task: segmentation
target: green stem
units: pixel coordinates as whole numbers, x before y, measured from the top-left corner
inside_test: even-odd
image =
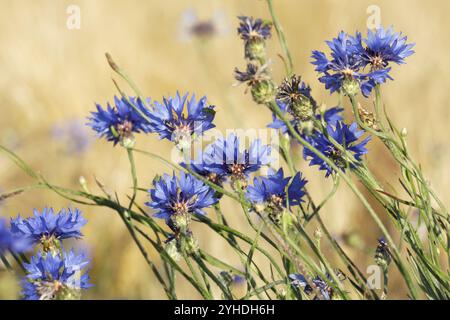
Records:
[[[347,184],[362,203],[378,226],[384,235],[387,241],[392,248],[398,264],[399,270],[403,276],[413,298],[417,298],[417,293],[408,271],[402,261],[401,256],[394,242],[386,228],[380,219],[367,200],[348,176],[329,159],[307,141],[301,137],[292,125],[285,117],[283,113],[275,102],[270,102],[269,108],[274,111],[277,116],[285,123],[289,131],[302,145],[310,150],[322,160],[328,164]]]
[[[267,2],[272,19],[275,28],[277,33],[281,48],[282,48],[284,54],[287,58],[288,62],[286,65],[286,72],[288,76],[291,76],[293,72],[293,64],[292,59],[287,43],[282,27],[275,12],[272,0],[267,0]]]
[[[130,210],[132,207],[135,201],[137,193],[138,182],[137,178],[135,162],[133,153],[133,149],[129,148],[127,148],[127,153],[131,169],[131,173],[133,186],[133,194],[129,204],[128,210]]]

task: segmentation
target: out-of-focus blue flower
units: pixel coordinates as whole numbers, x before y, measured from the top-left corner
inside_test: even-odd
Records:
[[[300,171],[293,177],[284,177],[284,173],[282,167],[276,172],[269,172],[268,177],[260,177],[254,178],[253,186],[248,186],[246,196],[253,204],[267,204],[272,207],[279,209],[287,208],[287,205],[292,206],[299,205],[305,193],[303,189],[307,182],[304,178],[303,180]]]
[[[13,252],[18,253],[22,252],[27,251],[31,248],[31,244],[28,240],[16,235],[12,233],[10,229],[7,225],[6,220],[0,217],[0,253],[10,250]]]
[[[53,138],[57,141],[62,143],[64,147],[65,152],[69,155],[80,155],[86,152],[91,144],[91,138],[88,134],[85,128],[81,122],[77,120],[70,120],[54,125],[51,133]]]
[[[332,288],[319,276],[317,276],[311,280],[320,291],[322,295],[324,300],[331,300],[333,292]],[[301,287],[307,295],[310,295],[313,291],[312,287],[307,283],[306,279],[303,275],[299,274],[290,274],[289,277],[292,281],[291,284],[296,287]],[[329,281],[332,281],[331,277],[327,277]],[[315,299],[319,299],[316,296]]]
[[[180,21],[179,32],[179,36],[180,40],[184,42],[188,42],[193,40],[193,38],[197,38],[203,40],[207,40],[216,36],[226,36],[229,32],[229,22],[226,15],[224,11],[218,10],[214,11],[212,15],[209,19],[200,19],[197,14],[197,11],[193,9],[188,9],[183,12]]]
[[[129,97],[128,101],[125,97],[120,98],[114,97],[115,106],[113,108],[108,102],[106,109],[103,109],[101,105],[96,104],[97,112],[91,112],[91,116],[87,119],[91,121],[88,124],[93,130],[97,132],[99,137],[105,137],[108,141],[112,141],[115,145],[125,139],[129,139],[133,137],[133,133],[147,133],[151,132],[151,125],[142,115],[149,116],[149,109],[139,98]],[[140,109],[140,113],[136,111]],[[148,105],[149,101],[146,102]]]
[[[269,164],[271,160],[271,149],[269,145],[263,145],[260,139],[258,139],[252,142],[249,148],[242,150],[238,136],[234,134],[230,134],[226,139],[220,137],[206,148],[203,154],[203,160],[207,169],[211,172],[213,172],[220,176],[227,176],[231,177],[233,181],[240,180],[246,180],[249,174],[260,169],[261,166]]]
[[[366,148],[366,144],[370,141],[370,137],[358,142],[359,138],[364,134],[364,131],[358,131],[357,123],[354,123],[349,126],[338,120],[334,126],[329,124],[327,127],[327,134],[331,137],[346,150],[352,153],[354,157],[357,161],[361,161],[361,157],[369,151]],[[310,137],[310,143],[344,172],[347,165],[344,156],[340,150],[334,146],[327,136],[321,133],[317,133]],[[303,153],[305,160],[310,159],[310,166],[318,165],[320,170],[326,171],[326,176],[327,178],[334,170],[322,159],[309,149],[305,147]],[[349,167],[354,167],[355,163],[351,163]]]
[[[194,95],[187,101],[188,93],[181,97],[178,92],[175,97],[163,98],[163,104],[154,100],[154,106],[149,116],[151,121],[150,123],[153,131],[159,134],[161,139],[167,139],[178,144],[185,142],[190,143],[192,135],[198,136],[202,134],[207,130],[215,127],[213,123],[215,115],[214,106],[208,105],[206,97],[202,97],[197,101]],[[189,146],[180,145],[184,148]]]
[[[89,262],[84,255],[76,255],[73,250],[66,253],[59,253],[55,255],[51,254],[43,254],[39,253],[31,258],[30,264],[24,264],[27,273],[26,277],[22,281],[22,294],[25,300],[43,300],[66,299],[78,299],[81,289],[86,289],[90,287],[89,280],[89,276],[86,270]]]
[[[10,248],[12,240],[12,236],[11,232],[6,223],[5,219],[0,218],[0,253],[2,253]]]
[[[166,222],[175,232],[186,226],[181,224],[188,224],[191,214],[205,215],[204,209],[210,207],[219,200],[214,196],[214,190],[190,174],[180,172],[179,177],[169,175],[165,174],[161,177],[156,178],[153,182],[153,188],[149,190],[150,200],[146,205],[157,211],[154,217],[165,219]]]
[[[259,18],[255,19],[252,17],[242,16],[237,17],[241,21],[237,30],[239,35],[243,40],[248,41],[259,39],[268,39],[271,35],[271,24],[266,22]]]
[[[48,250],[55,245],[54,241],[56,241],[71,238],[78,238],[82,237],[81,228],[88,222],[82,215],[81,211],[77,209],[63,209],[55,214],[53,208],[44,208],[41,213],[35,208],[33,216],[23,220],[19,215],[17,218],[11,220],[11,231],[16,236],[36,244],[40,243],[44,246],[44,250]]]

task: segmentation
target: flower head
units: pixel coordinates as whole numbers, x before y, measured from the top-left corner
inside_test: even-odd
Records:
[[[123,142],[129,139],[133,140],[133,133],[147,133],[151,131],[151,127],[147,120],[142,115],[148,115],[149,112],[147,108],[141,100],[130,97],[128,100],[124,97],[120,98],[114,97],[115,106],[113,108],[108,102],[106,109],[103,109],[101,105],[96,104],[97,112],[91,112],[92,117],[87,118],[91,121],[88,124],[92,129],[96,131],[100,137],[105,137],[108,141],[112,141],[115,145],[119,142]]]
[[[241,21],[237,30],[239,35],[243,40],[248,41],[259,39],[268,39],[271,35],[271,23],[270,23],[259,18],[255,19],[252,17],[242,16],[237,17]]]
[[[192,214],[205,215],[204,209],[215,204],[218,200],[214,195],[214,191],[207,185],[193,176],[180,171],[179,177],[169,175],[165,174],[161,177],[157,178],[153,181],[153,188],[149,190],[151,200],[145,204],[157,211],[154,217],[165,219],[166,223],[176,232],[180,231],[186,231]]]
[[[149,116],[150,118],[152,130],[159,134],[160,138],[170,140],[183,147],[187,147],[182,143],[189,143],[194,134],[198,136],[207,130],[215,127],[213,123],[215,115],[214,107],[207,104],[206,96],[197,101],[194,94],[188,101],[187,99],[188,93],[181,97],[178,92],[175,97],[164,98],[162,103],[155,101],[153,109]]]
[[[270,158],[271,148],[267,145],[262,145],[262,141],[258,139],[252,142],[249,148],[242,150],[240,141],[237,135],[231,133],[226,139],[220,138],[206,148],[203,154],[203,159],[208,170],[215,173],[220,176],[229,176],[234,181],[239,180],[241,181],[246,180],[249,174],[258,170],[261,166],[269,164],[271,157]]]
[[[63,209],[55,214],[53,208],[44,208],[41,213],[35,209],[33,216],[23,220],[19,215],[17,218],[11,220],[11,230],[14,235],[21,238],[26,239],[31,242],[36,244],[41,243],[45,252],[59,246],[58,242],[61,240],[71,238],[78,238],[82,237],[81,231],[81,227],[85,225],[87,221],[78,209]]]
[[[389,74],[391,63],[401,64],[405,63],[405,59],[414,53],[413,48],[414,44],[407,43],[407,37],[402,35],[401,33],[395,33],[392,28],[386,29],[385,30],[382,26],[374,31],[368,29],[367,38],[365,39],[359,38],[357,46],[359,53],[361,62],[363,67],[370,66],[370,72],[368,75],[369,80],[364,83],[362,87],[363,93],[365,96],[369,96],[372,90],[375,85],[385,83],[388,79],[393,80]]]
[[[250,87],[260,82],[270,80],[270,76],[267,73],[267,65],[262,66],[260,67],[253,63],[248,63],[245,71],[241,71],[236,67],[234,73],[235,79],[241,83],[245,83]]]
[[[362,65],[358,49],[358,43],[360,40],[361,36],[358,32],[355,37],[349,35],[340,31],[338,37],[326,42],[331,51],[331,58],[329,59],[324,52],[317,51],[313,51],[312,57],[313,59],[312,64],[316,66],[315,70],[321,74],[319,81],[325,84],[326,89],[329,89],[331,93],[342,90],[347,94],[355,95],[359,91],[361,82],[366,79],[366,75],[360,73]]]
[[[277,91],[277,100],[286,106],[288,111],[295,117],[303,121],[312,120],[310,119],[314,116],[314,112],[316,107],[316,103],[311,94],[311,90],[310,86],[303,82],[300,76],[294,75],[290,79],[285,79],[279,87]]]
[[[322,277],[319,275],[312,279],[312,281],[322,295],[324,300],[331,300],[333,293],[333,289],[328,284]],[[305,276],[300,274],[290,274],[289,277],[292,281],[291,284],[296,287],[300,287],[304,289],[305,294],[309,295],[313,293],[313,290],[306,280]],[[326,276],[328,277],[328,281],[332,282],[331,276]],[[316,296],[315,299],[319,299]]]
[[[254,204],[266,204],[268,207],[279,210],[283,210],[289,206],[295,206],[300,204],[305,193],[304,193],[303,188],[307,182],[304,178],[303,180],[300,171],[293,177],[284,177],[283,169],[280,168],[277,172],[271,171],[267,177],[262,177],[254,178],[253,186],[248,186],[246,196]]]
[[[391,62],[398,64],[404,64],[406,58],[414,54],[413,48],[415,44],[413,43],[407,43],[407,37],[402,35],[402,33],[395,33],[392,27],[388,29],[381,27],[373,31],[368,29],[367,38],[363,40],[366,46],[364,47],[360,41],[360,47],[359,47],[363,65],[366,66],[370,66],[372,70],[379,70],[388,67]]]
[[[265,61],[266,53],[266,46],[265,42],[271,35],[271,23],[260,19],[256,19],[249,17],[242,16],[237,18],[241,21],[237,30],[239,35],[245,42],[245,57],[249,60],[263,62]]]
[[[24,264],[27,273],[26,277],[22,281],[22,294],[25,300],[31,300],[78,299],[81,289],[86,289],[90,287],[88,274],[85,270],[89,263],[85,256],[75,254],[73,250],[66,253],[59,253],[55,255],[51,254],[43,254],[39,253],[31,258],[30,264]]]
[[[366,149],[366,145],[370,140],[370,136],[359,142],[358,141],[364,133],[364,131],[358,131],[356,122],[349,126],[339,121],[334,126],[330,124],[327,127],[327,135],[333,138],[345,150],[352,154],[356,161],[361,161],[361,157],[369,151]],[[330,140],[327,136],[321,133],[318,133],[310,137],[310,143],[339,168],[344,171],[348,167],[355,167],[354,163],[347,164],[348,159],[342,153]],[[318,165],[320,170],[326,171],[327,178],[333,171],[332,167],[309,149],[305,147],[304,150],[304,159],[310,159],[310,166]]]
[[[389,265],[392,259],[392,258],[389,246],[385,238],[382,237],[378,239],[378,244],[375,253],[374,257],[377,264],[378,265],[385,268]]]

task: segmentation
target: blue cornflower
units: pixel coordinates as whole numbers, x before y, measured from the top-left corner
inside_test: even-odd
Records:
[[[388,79],[393,80],[388,73],[392,69],[389,67],[390,63],[403,64],[405,63],[404,59],[415,53],[412,49],[415,45],[412,43],[407,43],[407,37],[393,31],[392,27],[385,30],[382,26],[374,31],[368,29],[367,38],[365,39],[359,38],[357,49],[358,47],[361,62],[363,67],[369,66],[370,68],[369,80],[362,86],[364,96],[369,96],[373,88],[377,84],[382,84]]]
[[[0,254],[8,250],[18,253],[22,252],[27,251],[31,248],[31,244],[28,240],[16,235],[12,233],[10,227],[8,227],[5,219],[0,218]]]
[[[118,142],[127,143],[134,140],[133,133],[147,133],[151,132],[151,127],[148,121],[149,111],[147,106],[138,98],[129,97],[128,101],[125,97],[120,98],[114,97],[115,106],[113,108],[108,102],[106,110],[100,104],[96,104],[97,112],[91,112],[92,116],[88,118],[89,122],[88,125],[97,132],[99,137],[105,137],[108,141],[112,141],[115,146]]]
[[[370,136],[359,142],[356,141],[364,134],[364,131],[358,131],[357,123],[354,123],[349,126],[340,121],[337,121],[334,126],[330,124],[327,125],[327,135],[321,133],[317,133],[310,137],[310,143],[324,155],[336,164],[335,165],[344,171],[347,166],[347,160],[339,149],[335,147],[333,143],[329,140],[328,136],[333,138],[344,149],[353,154],[354,158],[358,161],[361,161],[361,157],[369,151],[366,149],[366,145],[370,140]],[[326,178],[334,171],[328,164],[309,149],[305,147],[303,153],[305,160],[310,158],[310,166],[318,165],[320,170],[326,171]],[[355,164],[351,163],[348,165],[353,168]]]
[[[197,158],[192,160],[189,164],[191,170],[201,176],[207,179],[211,182],[219,186],[223,186],[222,185],[225,181],[227,177],[225,174],[218,174],[210,170],[207,163],[205,162],[204,155],[206,153],[208,153],[208,149],[210,149],[211,145],[206,147],[204,152],[199,152]],[[187,164],[183,162],[179,165],[186,168]]]
[[[260,167],[264,165],[268,165],[271,160],[271,147],[268,145],[262,145],[262,141],[258,139],[252,142],[248,149],[241,150],[241,145],[238,136],[232,133],[225,139],[221,137],[207,147],[203,154],[203,160],[207,169],[211,172],[215,173],[220,176],[227,176],[231,177],[232,181],[245,181],[250,173],[259,170]]]
[[[273,209],[281,211],[287,207],[299,205],[305,193],[303,189],[307,181],[304,179],[299,171],[294,177],[284,177],[284,173],[282,167],[276,172],[269,172],[268,177],[260,177],[254,178],[253,186],[248,186],[246,194],[247,199],[251,201],[254,205],[260,204],[264,204]]]
[[[81,155],[87,151],[91,143],[91,138],[82,122],[74,119],[59,123],[53,126],[51,134],[53,138],[57,141],[61,142],[61,145],[63,145],[65,150],[68,155]]]
[[[326,300],[331,300],[333,294],[333,290],[323,278],[319,276],[317,276],[311,280],[321,293],[325,301]],[[308,284],[304,275],[298,274],[290,274],[289,277],[292,281],[291,284],[296,287],[302,287],[305,294],[310,295],[313,291],[312,287]],[[332,282],[331,276],[327,276],[329,281]],[[319,299],[316,296],[315,299]]]
[[[192,214],[205,215],[204,209],[215,204],[218,200],[214,195],[214,190],[190,174],[181,171],[179,177],[173,176],[166,174],[158,178],[153,181],[153,188],[149,190],[150,201],[145,204],[158,212],[154,216],[165,220],[169,227],[175,232],[181,231],[186,232],[188,224]]]
[[[208,105],[206,97],[202,97],[197,101],[194,94],[188,101],[187,99],[188,93],[181,97],[178,92],[175,97],[163,98],[163,103],[154,102],[154,106],[149,116],[151,126],[153,131],[159,134],[161,139],[167,139],[174,142],[182,148],[186,148],[190,146],[191,137],[199,136],[207,130],[215,127],[213,123],[215,115],[214,106]]]
[[[248,41],[259,39],[268,39],[271,35],[271,23],[270,23],[259,18],[255,19],[252,17],[244,16],[240,16],[237,18],[241,21],[237,30],[239,35],[243,40]]]
[[[26,277],[22,280],[22,294],[25,300],[53,300],[60,299],[64,300],[79,298],[81,289],[86,289],[90,287],[89,280],[89,276],[85,270],[89,263],[83,254],[78,255],[74,253],[74,250],[66,253],[48,254],[37,253],[37,255],[32,257],[30,264],[24,264],[27,273]]]
[[[44,208],[40,213],[36,208],[34,211],[34,215],[26,219],[22,219],[19,215],[17,218],[11,220],[11,231],[16,236],[36,244],[39,243],[43,245],[44,252],[59,246],[58,242],[61,240],[71,238],[78,238],[82,237],[80,230],[87,222],[87,221],[82,215],[81,211],[77,209],[61,209],[56,215],[53,208]]]
[[[415,44],[413,43],[407,43],[407,37],[402,35],[402,33],[395,33],[392,27],[386,30],[382,27],[381,27],[374,31],[368,29],[367,38],[363,40],[367,47],[360,46],[361,51],[360,51],[363,64],[365,66],[369,65],[372,70],[378,70],[387,67],[392,62],[399,64],[403,64],[405,63],[404,59],[415,53],[412,49]]]
[[[331,60],[328,59],[324,52],[317,51],[313,51],[312,57],[313,59],[312,64],[316,66],[316,71],[323,75],[319,79],[331,93],[338,91],[351,96],[355,95],[361,90],[364,95],[367,96],[373,83],[383,83],[385,80],[390,69],[373,70],[364,74],[364,64],[361,58],[361,44],[362,38],[359,32],[355,36],[351,36],[341,31],[338,36],[331,41],[327,41],[327,44],[331,50]]]
[[[6,223],[5,219],[0,218],[0,254],[9,249],[10,249],[12,241],[12,236],[11,232]]]
[[[358,32],[355,37],[349,35],[340,31],[338,37],[326,42],[331,51],[331,59],[328,59],[325,53],[315,50],[312,55],[313,60],[312,64],[316,66],[315,70],[321,74],[319,81],[325,84],[326,89],[329,89],[331,93],[342,90],[347,94],[356,94],[359,89],[360,83],[366,80],[367,76],[361,73],[362,62],[359,55],[358,46],[361,36]]]

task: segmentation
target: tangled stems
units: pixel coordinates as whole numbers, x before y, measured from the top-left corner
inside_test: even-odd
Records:
[[[385,109],[383,115],[380,85],[375,85],[375,109],[376,119],[381,130],[377,130],[367,125],[362,120],[358,111],[358,104],[354,95],[349,96],[355,116],[360,127],[378,137],[383,141],[402,168],[402,172],[405,182],[401,181],[402,185],[413,200],[413,203],[401,200],[384,192],[380,185],[372,175],[365,165],[357,167],[354,171],[369,191],[391,214],[399,226],[402,233],[401,239],[405,236],[419,259],[413,258],[417,263],[416,272],[430,271],[428,275],[420,275],[416,277],[418,282],[427,281],[421,286],[431,297],[446,298],[439,293],[440,288],[434,289],[436,282],[431,279],[436,279],[448,293],[448,277],[441,273],[438,264],[438,257],[439,253],[433,243],[439,242],[446,250],[450,266],[449,241],[445,244],[440,237],[442,233],[436,220],[435,216],[441,217],[430,205],[430,196],[439,204],[444,220],[440,222],[448,225],[450,219],[447,211],[441,201],[429,187],[425,180],[419,167],[409,157],[404,136],[396,130],[386,114]],[[429,232],[431,257],[436,266],[431,265],[424,255],[421,243],[414,232],[407,232],[414,229],[406,219],[404,214],[397,216],[401,212],[400,204],[404,204],[418,208],[420,212],[424,211],[428,221],[427,225]],[[406,281],[413,298],[418,297],[412,282],[411,277],[400,259],[400,254],[397,248],[393,245],[392,238],[387,236],[388,241],[394,250],[394,259]],[[329,164],[338,175],[342,176],[366,207],[385,235],[387,235],[387,231],[376,214],[364,198],[341,170],[336,170],[330,162]],[[283,116],[276,103],[272,102],[269,106],[287,126],[292,135],[326,162],[329,162],[319,154],[305,141],[299,135]],[[335,147],[346,155],[346,162],[348,167],[348,160],[354,161],[353,156],[345,151],[332,137],[328,137]],[[283,49],[287,49],[283,40],[283,35],[278,38]],[[390,131],[386,129],[383,117],[384,115],[389,125]],[[283,158],[290,160],[283,149]],[[394,138],[394,132],[399,137],[400,143]],[[272,4],[268,0],[269,8],[273,16],[273,9],[269,6]],[[449,232],[448,227],[446,234],[449,240]],[[421,270],[420,265],[424,265],[425,270]],[[278,27],[276,32],[283,33]],[[319,128],[325,126],[315,124]]]
[[[268,104],[269,109],[275,113],[286,125],[291,135],[302,144],[302,145],[310,150],[329,165],[347,184],[367,209],[372,217],[386,238],[386,239],[393,250],[395,260],[413,298],[417,299],[418,295],[416,289],[412,283],[412,279],[405,265],[403,264],[400,253],[386,228],[376,213],[366,199],[347,175],[341,170],[329,159],[307,141],[301,137],[289,121],[285,117],[283,113],[275,102],[273,101]]]

